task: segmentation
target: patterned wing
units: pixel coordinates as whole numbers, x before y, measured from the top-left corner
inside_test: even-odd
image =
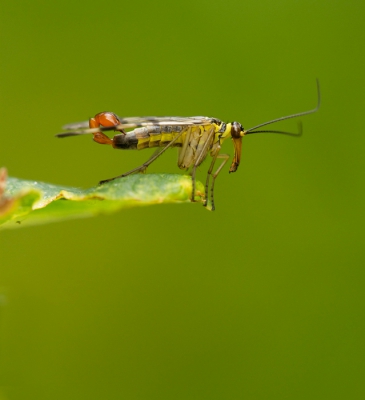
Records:
[[[152,125],[187,125],[185,126],[194,125],[208,125],[212,122],[213,118],[205,117],[201,116],[189,117],[162,117],[149,116],[145,117],[117,117],[120,119],[122,127],[126,129],[130,128],[141,127]],[[61,129],[68,130],[83,130],[89,128],[89,121],[83,121],[65,125]]]

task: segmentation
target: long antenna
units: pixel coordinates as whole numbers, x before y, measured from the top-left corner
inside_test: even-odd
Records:
[[[300,120],[298,123],[298,132],[294,133],[294,132],[281,131],[273,130],[266,130],[250,131],[244,134],[264,133],[270,133],[283,134],[285,135],[298,137],[302,136],[303,131],[302,127],[302,123]]]
[[[262,133],[266,132],[275,133],[280,133],[292,135],[299,135],[297,134],[292,134],[288,132],[274,131],[255,131],[255,129],[284,120],[298,117],[314,113],[320,108],[321,99],[320,88],[319,80],[317,79],[316,78],[317,86],[317,107],[311,110],[293,114],[275,119],[258,125],[244,131],[243,134],[244,135],[251,133]]]

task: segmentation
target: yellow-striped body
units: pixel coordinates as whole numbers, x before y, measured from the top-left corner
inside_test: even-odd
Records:
[[[173,142],[170,147],[179,147],[178,166],[182,169],[187,169],[198,162],[199,166],[210,151],[213,155],[225,138],[230,137],[230,124],[224,124],[217,120],[218,123],[213,122],[206,125],[193,125],[189,126],[177,125],[152,125],[135,129],[130,132],[115,135],[113,139],[115,148],[120,149],[142,150],[143,149],[157,147],[164,147]]]

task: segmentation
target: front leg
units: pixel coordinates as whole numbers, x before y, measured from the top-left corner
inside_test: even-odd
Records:
[[[219,173],[222,169],[229,159],[229,155],[227,154],[220,154],[216,156],[216,159],[224,159],[218,168],[212,176],[212,182],[210,190],[211,204],[211,210],[213,211],[215,210],[214,197],[214,189],[215,181]],[[205,207],[207,205],[206,203]],[[208,176],[209,178],[209,173]]]

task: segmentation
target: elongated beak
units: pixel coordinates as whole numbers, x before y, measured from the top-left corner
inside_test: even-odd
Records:
[[[240,163],[241,156],[242,142],[242,137],[236,138],[232,138],[234,146],[234,155],[233,159],[229,172],[235,172],[237,169]]]

